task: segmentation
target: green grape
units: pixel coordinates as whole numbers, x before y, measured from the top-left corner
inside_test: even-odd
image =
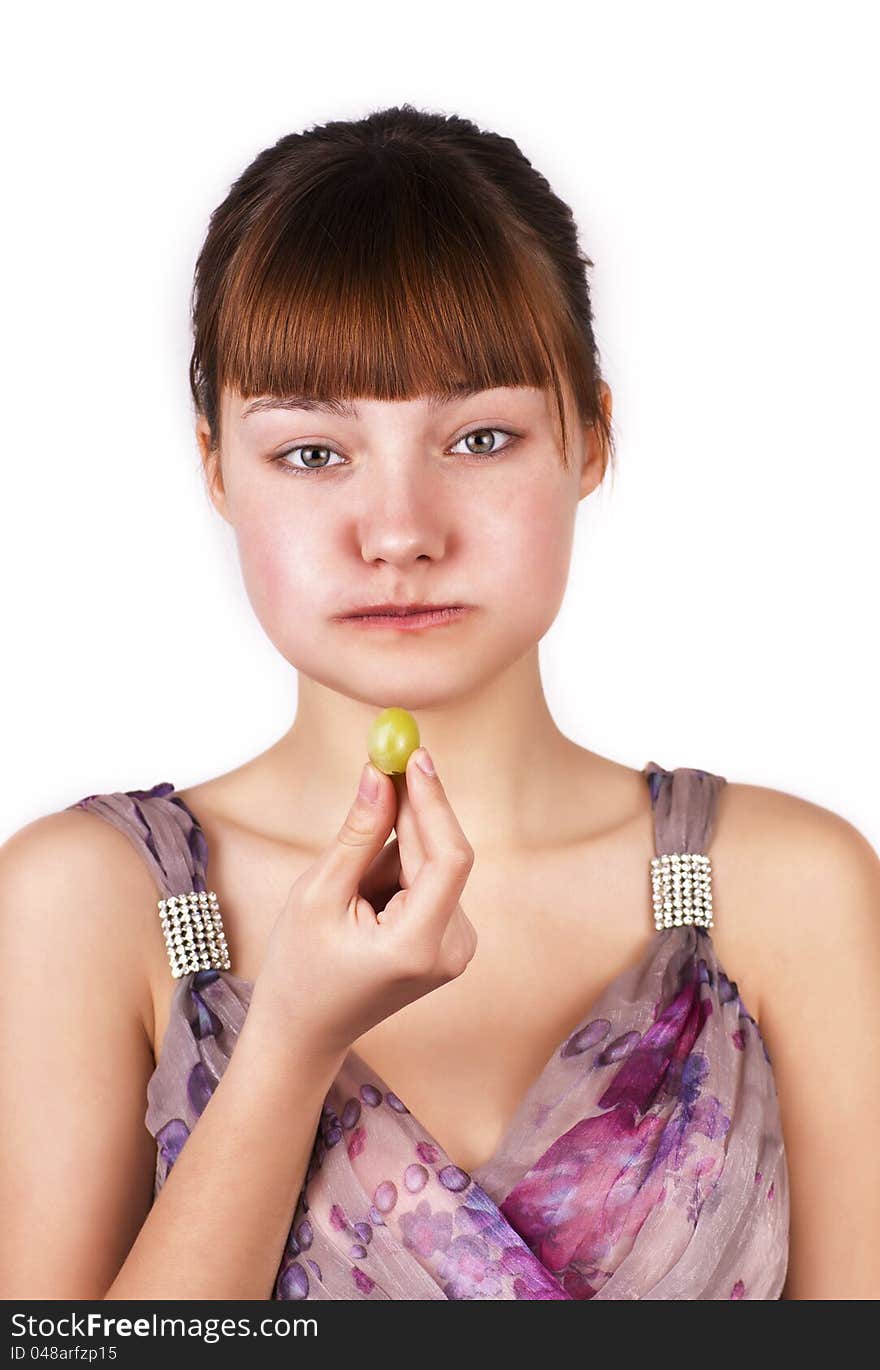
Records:
[[[420,746],[419,730],[415,719],[407,710],[397,707],[390,707],[378,714],[369,728],[367,749],[370,760],[383,773],[391,775],[404,774],[409,756]]]

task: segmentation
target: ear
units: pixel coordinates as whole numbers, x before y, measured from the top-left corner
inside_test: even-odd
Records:
[[[206,491],[215,510],[228,522],[230,521],[228,513],[222,477],[222,471],[219,448],[213,447],[210,427],[204,415],[198,415],[196,423],[196,437],[199,446]]]
[[[607,457],[599,430],[594,423],[584,427],[584,454],[580,480],[579,500],[585,498],[600,484],[605,474]],[[599,382],[601,404],[607,421],[610,425],[612,409],[612,394],[610,388],[604,380]]]

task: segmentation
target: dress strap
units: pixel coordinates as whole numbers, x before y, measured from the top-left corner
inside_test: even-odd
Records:
[[[666,770],[654,762],[649,762],[642,771],[649,783],[654,819],[655,850],[658,856],[667,853],[707,853],[714,829],[718,799],[727,778],[700,769],[684,767]]]
[[[95,813],[126,834],[144,861],[161,893],[158,907],[172,974],[176,978],[189,974],[215,976],[220,969],[230,969],[229,953],[216,894],[207,888],[207,841],[197,820],[170,782],[161,782],[150,789],[89,795],[69,806]]]
[[[208,855],[205,837],[199,825],[182,800],[174,795],[172,782],[161,782],[150,789],[90,795],[67,807],[83,809],[99,815],[126,835],[144,860],[164,898],[207,890],[206,868]]]
[[[657,930],[690,925],[708,930],[714,926],[711,860],[707,854],[715,823],[718,798],[726,778],[700,769],[683,767],[669,771],[650,761],[642,771],[649,783],[653,813],[655,855],[650,864],[655,926]]]

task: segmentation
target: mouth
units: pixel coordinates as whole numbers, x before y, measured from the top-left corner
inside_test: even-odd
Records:
[[[418,608],[411,610],[390,610],[386,609],[341,616],[339,621],[364,627],[381,628],[392,628],[400,630],[414,630],[454,622],[468,613],[471,606],[453,605],[428,608]]]

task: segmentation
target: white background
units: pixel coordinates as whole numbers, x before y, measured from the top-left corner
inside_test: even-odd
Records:
[[[877,635],[878,447],[877,57],[870,4],[734,3],[291,5],[17,6],[5,29],[3,262],[5,339],[2,476],[3,679],[1,840],[28,821],[92,793],[172,783],[182,788],[241,764],[288,728],[296,709],[296,675],[263,635],[242,589],[232,533],[203,495],[187,382],[191,272],[212,210],[254,155],[289,131],[399,103],[464,116],[513,138],[574,210],[588,256],[603,369],[614,394],[619,476],[581,505],[569,595],[541,649],[548,699],[562,729],[584,745],[629,764],[690,765],[797,794],[845,815],[880,849]]]

